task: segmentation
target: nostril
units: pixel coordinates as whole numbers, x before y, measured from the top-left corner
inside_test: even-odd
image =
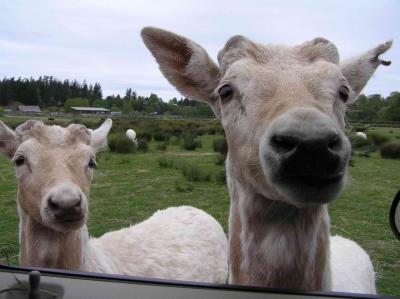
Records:
[[[291,151],[297,147],[299,143],[299,140],[296,138],[291,136],[275,135],[271,138],[271,143],[273,147],[274,147],[278,150],[287,152]]]
[[[337,150],[341,145],[341,141],[340,137],[336,134],[334,135],[332,135],[329,139],[328,144],[328,148],[331,150]]]
[[[60,207],[59,204],[58,204],[50,197],[48,201],[48,206],[51,210],[55,211],[59,210]]]
[[[82,202],[82,198],[80,194],[79,197],[79,199],[77,201],[75,205],[75,207],[80,207]]]

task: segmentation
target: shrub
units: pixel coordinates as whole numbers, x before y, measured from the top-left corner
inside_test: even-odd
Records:
[[[210,135],[214,135],[218,132],[217,131],[214,127],[209,127],[207,131],[208,134]]]
[[[182,147],[186,150],[194,150],[202,146],[201,141],[197,140],[193,135],[188,135],[184,137],[183,143]]]
[[[221,154],[226,156],[226,155],[228,151],[228,147],[227,142],[225,138],[220,138],[222,139],[218,139],[214,140],[213,144],[213,148],[215,152],[217,152],[221,153]]]
[[[370,140],[375,146],[379,147],[386,143],[390,141],[390,138],[387,136],[377,133],[369,133],[368,136],[368,140]]]
[[[123,134],[114,134],[110,136],[109,141],[109,148],[112,152],[123,153],[132,153],[136,151],[136,145]]]
[[[151,132],[147,131],[140,131],[136,132],[137,134],[137,139],[141,139],[149,141],[151,141],[152,137],[152,136]]]
[[[380,150],[380,151],[382,158],[393,159],[400,159],[400,142],[390,142],[392,143],[387,143],[382,146]]]
[[[156,148],[157,150],[166,151],[167,149],[167,142],[163,142],[163,143],[158,144]]]
[[[143,138],[137,138],[137,149],[142,152],[147,152],[149,147],[148,144],[148,140]]]
[[[172,136],[169,141],[169,144],[174,145],[176,146],[180,144],[180,138],[175,136]]]
[[[191,165],[185,165],[182,170],[183,175],[190,181],[210,181],[211,175],[202,171],[199,167]]]
[[[160,131],[153,134],[153,136],[154,140],[157,141],[168,141],[170,139],[171,135],[169,133],[162,131]]]
[[[178,127],[176,127],[172,129],[172,135],[178,137],[182,134],[183,130],[182,132],[182,128]]]
[[[349,138],[351,142],[352,148],[354,149],[358,149],[366,147],[371,146],[371,140],[369,139],[364,139],[355,135],[350,135]]]
[[[199,135],[196,129],[190,128],[186,128],[182,134],[183,139],[188,138],[195,138]]]

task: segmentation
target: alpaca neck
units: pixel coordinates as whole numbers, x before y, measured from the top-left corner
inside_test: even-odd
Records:
[[[228,179],[231,198],[231,206],[229,240],[230,279],[231,283],[280,288],[291,288],[309,290],[325,290],[330,288],[329,251],[329,218],[326,204],[316,207],[298,208],[281,202],[270,200],[248,188],[230,175]]]
[[[79,229],[68,232],[61,232],[55,231],[39,223],[19,209],[20,219],[20,223],[19,227],[20,231],[19,237],[20,249],[20,263],[21,265],[72,270],[78,271],[80,270],[85,271],[82,267],[85,253],[88,249],[86,245],[88,238],[87,229],[85,225]]]

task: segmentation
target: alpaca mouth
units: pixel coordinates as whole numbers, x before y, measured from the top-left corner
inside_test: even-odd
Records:
[[[308,186],[313,187],[313,186],[318,187],[322,187],[326,185],[334,184],[338,183],[342,179],[344,174],[342,173],[337,173],[339,174],[325,175],[317,174],[299,175],[291,176],[285,179],[293,183],[297,183]]]
[[[78,229],[85,223],[85,216],[83,215],[78,215],[80,216],[75,216],[66,218],[66,217],[61,218],[55,217],[51,222],[50,227],[58,231],[69,231],[73,230]]]
[[[280,193],[292,203],[299,206],[316,205],[328,203],[338,197],[344,186],[344,178],[345,176],[344,171],[332,174],[320,174],[316,173],[310,174],[299,174],[287,176],[282,176],[279,180],[275,181],[275,185],[278,189]]]
[[[75,217],[61,220],[57,220],[61,222],[70,223],[81,222],[84,218],[83,216],[78,216],[80,217]]]

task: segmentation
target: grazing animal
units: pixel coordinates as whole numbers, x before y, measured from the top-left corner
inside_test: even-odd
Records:
[[[361,132],[357,132],[356,135],[356,137],[366,140],[367,139],[367,135],[365,133]]]
[[[126,131],[126,135],[128,139],[135,143],[137,142],[136,139],[136,133],[133,129],[129,129]]]
[[[65,128],[57,126],[48,126],[39,121],[28,121],[21,125],[14,131],[0,121],[0,151],[11,159],[15,165],[18,189],[18,197],[17,202],[20,219],[19,229],[20,255],[20,264],[32,266],[84,271],[210,282],[224,283],[228,275],[227,254],[227,241],[221,225],[212,217],[201,210],[189,206],[174,207],[159,211],[143,222],[117,231],[109,232],[98,238],[89,238],[86,225],[90,185],[95,165],[95,153],[107,145],[107,135],[113,123],[109,118],[97,129],[91,132],[82,125],[72,124]]]
[[[242,36],[235,36],[229,39],[218,55],[219,66],[214,63],[202,47],[189,39],[161,29],[146,27],[141,32],[144,42],[155,58],[164,76],[186,97],[207,103],[221,121],[225,131],[229,150],[226,162],[227,178],[231,199],[229,226],[229,249],[230,283],[310,290],[329,290],[374,293],[375,287],[373,267],[367,254],[354,242],[338,237],[330,237],[330,222],[327,205],[339,195],[344,186],[351,145],[344,133],[346,104],[354,100],[380,64],[389,65],[388,61],[381,60],[379,56],[391,47],[391,41],[382,44],[356,58],[340,62],[337,46],[323,38],[317,38],[293,47],[278,45],[265,45],[254,42]],[[352,280],[341,280],[343,272]],[[347,264],[341,259],[347,254]]]

